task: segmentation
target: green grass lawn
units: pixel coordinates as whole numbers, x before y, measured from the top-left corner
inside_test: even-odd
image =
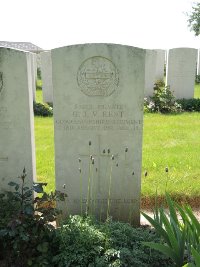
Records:
[[[167,183],[167,190],[178,198],[184,198],[188,196],[200,196],[200,117],[200,113],[185,113],[177,115],[145,114],[144,117],[143,152],[142,196],[154,196],[157,187],[159,196],[164,194]],[[164,171],[167,166],[169,170],[168,173]],[[144,173],[146,170],[148,175],[144,178]]]
[[[43,103],[43,99],[42,90],[38,89],[37,91],[36,89],[36,102],[39,103]]]
[[[47,187],[48,191],[51,191],[55,189],[55,185],[54,164],[54,140],[53,142],[54,135],[53,122],[53,118],[51,117],[35,117],[35,132],[36,154],[36,159],[37,177],[38,181],[43,182],[47,182],[48,186]]]
[[[179,199],[194,198],[197,196],[196,203],[200,198],[200,113],[183,113],[176,115],[144,114],[143,144],[142,179],[142,195],[144,202],[148,206],[148,202],[153,200],[157,187],[159,196],[163,196],[167,184],[167,190]],[[55,186],[54,163],[53,126],[53,118],[49,118],[35,117],[36,156],[37,168],[37,176],[39,181],[48,183],[47,191],[54,190]],[[42,103],[42,91],[37,89],[37,101]],[[195,87],[195,97],[200,97],[200,85]],[[165,171],[166,167],[170,170],[167,174]],[[147,170],[147,175],[145,178],[144,174]]]
[[[195,85],[194,98],[200,98],[200,83]]]
[[[37,89],[41,90],[42,88],[42,80],[38,79],[37,78],[36,87]]]
[[[156,187],[158,187],[158,194],[163,196],[167,184],[168,191],[180,198],[184,198],[188,196],[200,196],[200,113],[184,113],[177,115],[145,114],[144,119],[143,149],[142,178],[142,196],[154,197],[155,195]],[[37,168],[37,176],[39,181],[46,182],[48,183],[48,191],[54,190],[54,157],[53,134],[53,119],[49,118],[35,117],[36,154]],[[164,172],[166,167],[168,167],[169,171],[168,173]],[[148,176],[144,176],[145,171],[147,171]]]

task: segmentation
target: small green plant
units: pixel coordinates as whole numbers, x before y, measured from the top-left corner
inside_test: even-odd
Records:
[[[159,79],[161,80],[157,80],[154,85],[155,90],[157,88],[164,88],[165,87],[165,83],[163,79]]]
[[[192,247],[191,249],[192,251],[193,261],[192,259],[193,263],[188,263],[183,266],[186,267],[199,267],[200,265],[200,253]]]
[[[61,267],[70,266],[78,266],[83,267],[88,266],[95,267],[118,266],[150,267],[171,266],[172,262],[166,257],[154,250],[150,249],[142,244],[143,241],[150,241],[161,242],[160,238],[156,236],[154,230],[147,227],[139,228],[134,228],[129,224],[125,223],[115,222],[110,219],[105,222],[106,223],[99,222],[90,217],[70,216],[57,231],[58,239],[61,240],[58,255],[54,257],[54,263]]]
[[[113,177],[114,168],[118,168],[119,164],[124,169],[124,174],[122,174],[122,178],[126,175],[124,166],[128,163],[128,147],[125,147],[124,161],[119,163],[117,160],[119,154],[112,154],[110,148],[105,148],[101,151],[99,151],[95,154],[91,154],[94,148],[92,150],[92,143],[93,142],[89,141],[88,152],[86,155],[79,155],[78,161],[79,179],[80,184],[79,188],[80,204],[80,214],[88,216],[94,216],[100,220],[105,220],[112,216],[113,205],[112,200],[114,182],[115,177]],[[100,171],[102,179],[104,179],[106,184],[105,197],[104,199],[98,199],[98,188],[99,170],[99,162],[98,157],[104,157],[105,161],[105,168]],[[87,191],[84,197],[83,193],[83,176],[82,169],[87,169],[83,167],[84,161],[82,161],[81,157],[84,157],[88,160],[84,162],[88,165],[88,171],[86,172],[87,178]],[[128,212],[129,222],[133,224],[133,218],[134,202],[132,199],[132,204],[130,204],[128,208],[129,210]],[[122,220],[121,211],[122,208],[121,201],[119,201],[118,211],[118,213],[115,219]],[[134,171],[132,171],[132,181],[134,185]],[[84,206],[83,200],[86,199],[86,203]],[[119,200],[121,196],[119,195]]]
[[[163,253],[172,259],[175,263],[177,267],[183,266],[187,258],[187,262],[191,261],[192,250],[195,254],[194,249],[200,250],[200,224],[194,215],[191,209],[187,206],[183,208],[176,203],[171,200],[170,195],[166,193],[166,199],[169,209],[169,213],[167,217],[163,208],[158,209],[160,220],[154,219],[144,213],[142,213],[145,218],[155,227],[157,234],[163,238],[166,244],[158,244],[150,242],[145,242],[144,244]],[[182,223],[178,218],[177,212],[179,213],[182,219]]]
[[[10,186],[13,190],[1,194],[1,203],[2,205],[0,211],[4,214],[5,218],[0,220],[0,260],[2,260],[9,266],[14,266],[21,267],[32,266],[36,267],[51,266],[52,255],[57,252],[56,248],[57,244],[55,232],[51,222],[55,221],[60,211],[53,205],[48,205],[48,203],[57,200],[64,200],[66,195],[58,191],[49,195],[42,190],[46,183],[34,183],[32,188],[26,186],[26,172],[24,168],[22,175],[19,177],[21,181],[20,183],[14,182],[9,182]],[[42,196],[34,198],[33,195],[34,192],[42,194],[40,195]],[[11,208],[7,211],[8,205]],[[10,203],[8,204],[4,206],[4,203]]]
[[[109,180],[108,194],[107,203],[107,219],[109,218],[110,214],[111,195],[112,181],[112,177],[113,165],[114,155],[112,155],[110,159],[110,165]]]
[[[42,116],[44,117],[53,116],[53,108],[51,108],[48,104],[36,103],[34,100],[33,104],[34,114],[36,116]]]
[[[163,253],[169,257],[175,262],[177,266],[181,267],[184,263],[185,240],[186,232],[186,228],[180,229],[181,228],[177,226],[176,218],[177,220],[176,216],[173,217],[174,213],[170,214],[170,219],[168,219],[164,212],[163,208],[160,208],[159,211],[163,226],[147,215],[143,213],[142,213],[145,218],[154,226],[158,235],[162,237],[166,243],[167,244],[158,244],[150,242],[145,242],[144,244]]]
[[[149,100],[145,98],[144,105],[146,111],[151,112],[171,113],[172,112],[180,112],[181,110],[181,105],[176,102],[173,94],[171,91],[169,86],[164,86],[164,84],[162,80],[160,81],[159,79],[154,85],[154,92],[152,97],[150,97],[150,102]]]
[[[181,99],[177,100],[177,103],[181,105],[182,109],[182,110],[192,112],[196,112],[194,111],[200,112],[200,98],[196,98],[191,99]]]
[[[97,201],[96,196],[97,189],[96,186],[95,177],[95,173],[99,171],[95,165],[95,159],[91,153],[91,146],[92,144],[90,140],[89,142],[89,149],[88,160],[89,158],[88,175],[87,194],[86,209],[85,214],[88,215],[93,215],[95,214],[96,202]],[[107,204],[107,208],[106,215],[107,219],[108,219],[110,215],[111,201],[112,178],[114,155],[110,155],[110,150],[108,147],[107,152],[107,156],[106,154],[106,150],[104,149],[103,153],[107,158],[107,167],[110,167],[108,177],[108,187]],[[78,159],[79,163],[80,183],[80,202],[81,216],[83,213],[83,207],[82,202],[83,198],[82,193],[82,178],[83,180],[82,173],[82,163],[81,158]],[[100,211],[100,221],[101,219],[101,209]],[[107,168],[106,169],[106,174],[105,174],[107,177]]]
[[[41,70],[42,69],[38,67],[37,70],[37,77],[40,81],[42,79]]]
[[[166,76],[166,62],[164,65],[164,76]]]
[[[192,247],[191,249],[192,251],[192,255],[194,259],[195,264],[196,266],[200,266],[200,252],[199,252]]]
[[[200,83],[200,75],[196,75],[195,83],[196,81],[196,83]]]

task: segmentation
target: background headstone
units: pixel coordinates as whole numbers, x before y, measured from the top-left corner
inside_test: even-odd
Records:
[[[52,75],[52,67],[51,56],[51,52],[49,51],[45,51],[47,52],[43,52],[40,54],[41,58],[41,66],[42,84],[43,98],[43,102],[50,103],[48,102],[52,103],[53,101],[53,92]]]
[[[157,49],[156,50],[157,53],[156,58],[156,67],[155,76],[155,80],[163,80],[164,78],[164,71],[165,59],[165,55],[166,51],[165,50]]]
[[[32,88],[30,76],[31,75],[28,71],[30,64],[31,66],[30,58],[26,52],[22,52],[17,50],[13,50],[9,48],[0,48],[0,190],[9,190],[8,182],[13,181],[19,182],[17,177],[22,174],[23,168],[26,167],[27,177],[27,185],[32,185],[33,179],[35,179],[35,155],[33,123],[33,113]]]
[[[197,49],[191,48],[175,48],[168,51],[167,70],[166,84],[170,86],[170,89],[174,94],[177,99],[183,99],[181,98],[189,99],[194,97],[194,89],[195,81],[196,69],[197,53]]]
[[[98,219],[104,219],[109,215],[118,220],[139,224],[140,212],[141,170],[142,142],[144,85],[145,81],[145,50],[128,46],[105,44],[86,44],[60,48],[52,50],[52,60],[54,107],[55,147],[56,189],[61,191],[65,188],[68,195],[67,204],[61,206],[64,211],[71,214],[95,213]],[[94,160],[89,159],[91,154]]]
[[[200,49],[198,49],[198,53],[197,64],[197,75],[200,75]]]
[[[33,100],[35,101],[36,99],[36,91],[37,75],[37,54],[31,53],[30,52],[31,64],[32,85]]]
[[[156,66],[157,54],[156,50],[146,50],[146,55],[145,72],[145,90],[144,94],[146,98],[147,97],[154,95],[153,94],[154,89],[153,91],[154,84],[156,80],[155,78],[156,72]]]

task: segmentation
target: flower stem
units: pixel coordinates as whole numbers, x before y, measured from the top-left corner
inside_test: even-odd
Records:
[[[107,210],[107,219],[108,219],[110,212],[110,200],[111,192],[112,178],[112,174],[113,164],[111,159],[111,166],[110,170],[109,185],[108,195]]]

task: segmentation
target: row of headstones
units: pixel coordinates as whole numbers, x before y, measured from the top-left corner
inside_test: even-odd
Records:
[[[53,49],[51,53],[53,90],[54,114],[55,169],[56,189],[61,191],[65,190],[68,195],[67,202],[61,206],[64,212],[72,214],[95,213],[98,218],[104,219],[110,215],[115,219],[139,224],[140,212],[141,163],[142,151],[143,105],[145,81],[146,58],[148,51],[128,46],[105,44],[85,44]],[[28,185],[36,178],[33,105],[33,84],[34,74],[31,67],[33,61],[30,53],[6,48],[0,48],[0,190],[9,189],[7,183],[21,173],[24,167],[26,168]]]
[[[105,44],[87,44],[60,48],[52,50],[52,65],[54,96],[54,114],[56,189],[61,191],[65,190],[68,195],[67,204],[61,206],[64,212],[74,214],[95,213],[98,218],[104,219],[110,215],[115,219],[138,224],[140,216],[139,208],[140,203],[142,134],[143,122],[143,92],[145,76],[145,50],[128,46]],[[33,73],[30,66],[32,62],[30,53],[6,48],[0,48],[0,190],[10,190],[8,182],[18,177],[25,166],[27,174],[27,184],[31,185],[36,178],[34,132],[33,101],[32,83]]]
[[[146,69],[145,92],[145,96],[148,97],[153,95],[153,88],[156,81],[161,79],[162,81],[164,78],[164,65],[166,65],[166,80],[165,84],[170,87],[170,89],[173,93],[176,99],[190,99],[194,97],[194,89],[196,74],[198,74],[199,69],[198,50],[193,48],[174,48],[166,52],[162,49],[159,53],[155,50],[148,50],[146,56]],[[159,59],[159,66],[161,75],[158,78],[156,69],[157,67],[158,57]]]
[[[164,80],[164,68],[166,65],[166,85],[169,85],[173,93],[177,99],[183,99],[181,98],[189,99],[194,97],[194,85],[195,83],[196,69],[199,76],[200,72],[200,67],[199,69],[200,60],[197,60],[198,49],[190,48],[177,48],[173,49],[170,49],[167,54],[165,50],[146,50],[145,85],[145,97],[153,96],[153,92],[154,85],[157,80]],[[43,84],[43,98],[44,102],[53,102],[53,95],[52,72],[51,54],[50,50],[45,52],[41,53],[41,65]],[[197,61],[199,62],[197,67]]]

